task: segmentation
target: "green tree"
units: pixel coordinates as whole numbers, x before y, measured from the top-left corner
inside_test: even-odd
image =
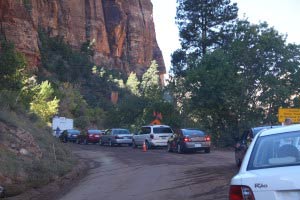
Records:
[[[24,56],[16,51],[13,43],[3,40],[1,41],[0,50],[0,90],[5,89],[13,90],[17,90],[21,89],[22,85],[22,71],[25,67],[26,66],[26,62]]]
[[[129,76],[126,83],[126,86],[131,93],[137,96],[141,96],[140,95],[139,87],[140,83],[137,77],[136,73],[131,72]]]
[[[30,104],[30,110],[37,115],[45,122],[49,122],[52,116],[58,113],[59,100],[55,97],[53,97],[54,91],[51,85],[48,81],[44,81],[39,85],[35,86],[37,87],[36,89],[37,93],[33,96],[33,100]]]
[[[142,79],[141,86],[142,96],[148,98],[154,99],[158,99],[162,98],[162,96],[161,91],[162,93],[161,86],[159,76],[158,66],[156,62],[157,61],[152,61],[151,65],[150,66],[147,71],[143,74]]]
[[[192,110],[196,111],[198,118],[208,129],[213,131],[213,138],[215,142],[224,142],[220,145],[232,144],[234,138],[241,130],[250,126],[256,126],[260,124],[273,123],[278,121],[276,116],[279,107],[293,107],[295,101],[299,96],[299,80],[295,77],[299,75],[300,53],[300,49],[299,45],[291,44],[286,44],[285,38],[272,28],[269,28],[266,23],[257,24],[251,24],[246,21],[239,21],[233,29],[232,42],[227,45],[204,56],[203,59],[189,69],[185,80],[185,84],[190,95]]]
[[[230,24],[237,18],[238,10],[236,3],[231,4],[231,0],[177,0],[178,4],[177,10],[176,21],[179,27],[182,48],[189,54],[193,54],[198,57],[206,54],[208,49],[212,49],[219,46],[222,46],[227,39],[227,32]]]
[[[279,107],[293,107],[293,99],[299,97],[299,84],[300,46],[295,44],[287,44],[285,37],[277,32],[274,28],[270,28],[267,23],[251,24],[247,20],[242,20],[237,23],[233,30],[232,42],[225,48],[243,80],[243,97],[248,103],[248,109],[264,110],[264,117],[263,122],[276,122],[277,120],[276,114]]]

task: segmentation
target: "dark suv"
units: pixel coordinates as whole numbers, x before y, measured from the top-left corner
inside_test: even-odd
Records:
[[[273,126],[263,126],[251,128],[244,131],[242,136],[240,140],[236,143],[235,148],[235,158],[236,164],[239,168],[240,167],[246,152],[248,148],[251,143],[252,139],[254,138],[256,134],[262,131],[272,128],[281,127],[280,125],[277,125]]]

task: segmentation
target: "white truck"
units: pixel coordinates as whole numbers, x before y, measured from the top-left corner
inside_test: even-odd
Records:
[[[53,134],[55,137],[59,137],[62,132],[63,131],[69,129],[73,129],[73,119],[71,119],[64,117],[59,117],[57,116],[52,119],[52,126]]]

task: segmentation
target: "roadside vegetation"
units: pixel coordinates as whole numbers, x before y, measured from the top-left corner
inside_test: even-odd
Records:
[[[116,127],[129,128],[133,133],[142,125],[148,124],[154,119],[153,112],[162,113],[162,122],[173,127],[196,127],[204,130],[211,135],[214,146],[226,147],[233,145],[236,138],[247,128],[264,124],[277,124],[277,113],[279,107],[300,107],[299,91],[300,87],[300,46],[296,44],[288,44],[285,37],[266,23],[252,24],[245,19],[237,19],[238,6],[228,0],[212,1],[179,0],[176,19],[179,27],[182,47],[172,54],[172,66],[169,83],[163,87],[159,79],[157,62],[153,61],[143,76],[139,77],[133,72],[128,75],[105,66],[97,66],[91,59],[94,53],[92,41],[86,41],[80,50],[74,50],[59,37],[50,37],[44,29],[39,31],[39,46],[41,53],[41,64],[36,72],[30,69],[24,56],[15,50],[14,44],[0,37],[1,42],[0,55],[0,122],[4,131],[0,134],[0,180],[10,179],[12,184],[21,183],[20,190],[29,186],[35,187],[45,184],[70,170],[75,162],[68,149],[60,144],[51,136],[50,123],[53,116],[58,115],[74,119],[75,127],[82,130],[94,127],[101,129]],[[33,154],[21,143],[16,145],[18,138],[12,130],[21,130],[32,138],[38,150]],[[118,94],[117,101],[111,101],[111,94]],[[20,155],[21,148],[30,152],[25,155]]]

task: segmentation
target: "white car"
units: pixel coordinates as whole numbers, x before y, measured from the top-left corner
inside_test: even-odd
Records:
[[[133,135],[132,142],[132,147],[135,148],[138,146],[142,146],[145,142],[147,148],[149,149],[153,147],[163,146],[167,146],[167,144],[169,137],[173,134],[173,130],[169,127],[171,126],[161,125],[150,125],[148,126],[142,126],[139,132],[138,133]]]
[[[230,187],[229,198],[231,200],[300,200],[300,156],[299,151],[300,129],[300,125],[291,125],[274,129],[270,129],[263,131],[256,135],[253,141],[248,149],[241,166],[239,173],[232,178]]]

